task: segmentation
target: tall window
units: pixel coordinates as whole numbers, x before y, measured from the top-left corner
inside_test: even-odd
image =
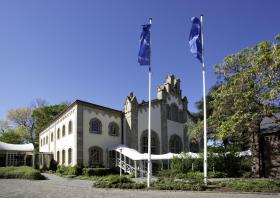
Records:
[[[69,166],[72,162],[72,150],[70,147],[68,150],[68,164]]]
[[[57,164],[61,163],[60,162],[60,153],[61,152],[57,151]]]
[[[46,144],[48,144],[48,136],[46,136]]]
[[[60,129],[58,127],[57,132],[57,139],[60,139]]]
[[[94,133],[101,134],[102,132],[102,125],[100,120],[96,118],[94,118],[90,120],[89,125],[89,131],[90,133]]]
[[[101,148],[97,146],[92,146],[94,147],[89,148],[89,166],[92,167],[96,165],[101,165],[102,163],[103,152],[102,148]]]
[[[72,132],[72,121],[69,121],[68,126],[68,134],[71,134]]]
[[[166,109],[167,119],[171,120],[171,115],[170,106],[168,105],[166,105]]]
[[[172,153],[180,153],[182,150],[182,143],[181,138],[177,135],[173,135],[170,137],[169,144],[169,151]]]
[[[119,134],[119,128],[117,124],[118,123],[112,122],[111,122],[108,127],[109,135],[114,136],[118,136]]]
[[[154,154],[158,154],[159,152],[159,139],[157,133],[153,131],[151,131],[151,153]],[[148,153],[148,132],[147,130],[143,132],[141,136],[141,152],[144,153]]]
[[[62,164],[65,164],[65,150],[62,150]]]
[[[62,137],[66,136],[65,135],[65,125],[63,125],[62,130]]]
[[[53,142],[53,131],[51,134],[51,142]]]
[[[41,146],[43,146],[43,140],[41,138]]]
[[[43,145],[45,145],[45,136],[43,139]]]
[[[171,120],[178,122],[178,108],[176,104],[174,103],[172,103],[171,106]]]

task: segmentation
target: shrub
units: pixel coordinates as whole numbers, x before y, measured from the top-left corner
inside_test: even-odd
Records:
[[[228,177],[226,173],[222,172],[217,172],[219,171],[211,172],[212,171],[208,172],[208,177],[211,178],[224,178]]]
[[[110,176],[102,177],[98,179],[97,180],[95,184],[94,182],[94,187],[103,188],[115,188],[132,189],[138,189],[145,188],[145,184],[143,183],[136,183],[129,178],[125,176],[112,175]]]
[[[39,170],[36,170],[30,167],[26,166],[22,166],[18,167],[0,167],[0,178],[15,178],[24,179],[41,180],[46,178],[42,175],[41,174]]]
[[[82,173],[83,175],[88,176],[104,176],[109,175],[114,173],[114,170],[113,169],[105,168],[83,168]]]
[[[58,173],[62,175],[78,175],[80,171],[78,170],[81,169],[77,166],[70,166],[58,165],[57,168],[56,173]]]
[[[255,192],[280,192],[280,180],[276,180],[258,179],[249,179],[245,180],[236,180],[226,181],[221,183],[222,186],[226,186],[238,191]]]
[[[152,183],[152,187],[153,187],[160,190],[187,190],[200,191],[205,190],[205,187],[203,183],[201,182],[192,182],[194,183],[187,181],[175,181],[172,179],[164,178],[166,179],[161,179],[156,182]]]

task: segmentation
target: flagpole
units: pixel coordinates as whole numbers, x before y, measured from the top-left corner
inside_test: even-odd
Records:
[[[207,184],[207,131],[206,114],[206,92],[205,71],[204,54],[203,36],[202,26],[203,22],[203,15],[201,15],[201,30],[202,48],[202,66],[203,86],[203,103],[204,121],[204,167],[204,182],[206,186]]]
[[[148,172],[147,181],[147,185],[148,189],[150,187],[150,183],[152,174],[151,154],[151,46],[150,48],[150,57],[149,74],[149,100],[148,98],[149,102],[148,119]],[[149,19],[149,24],[152,25],[152,18]],[[150,35],[150,47],[151,45],[151,33]]]

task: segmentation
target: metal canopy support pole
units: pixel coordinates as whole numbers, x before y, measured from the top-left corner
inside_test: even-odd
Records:
[[[135,172],[135,178],[137,178],[137,162],[138,161],[134,160],[134,164]]]

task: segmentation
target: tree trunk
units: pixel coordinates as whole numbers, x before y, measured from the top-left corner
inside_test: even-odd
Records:
[[[251,160],[252,173],[252,177],[262,177],[262,160],[260,144],[260,122],[256,121],[252,121],[251,127],[249,128],[250,140],[251,151],[252,155]]]

